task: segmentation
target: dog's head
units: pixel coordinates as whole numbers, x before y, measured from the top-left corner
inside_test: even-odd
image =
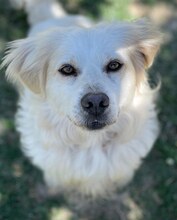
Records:
[[[92,130],[99,129],[112,124],[116,121],[122,108],[125,108],[131,104],[138,87],[146,81],[145,71],[152,63],[155,55],[159,47],[159,32],[154,29],[148,22],[140,21],[130,23],[126,22],[100,25],[90,28],[61,28],[22,40],[16,41],[10,44],[10,49],[4,61],[4,65],[8,64],[7,75],[11,80],[18,81],[32,92],[38,95],[44,94],[48,103],[57,111],[60,116],[67,117],[76,125],[82,127]]]

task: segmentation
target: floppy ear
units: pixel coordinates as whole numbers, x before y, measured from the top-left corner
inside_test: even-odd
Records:
[[[130,24],[132,25],[126,29],[130,31],[129,32],[125,31],[125,36],[130,36],[128,37],[124,37],[128,40],[124,42],[129,48],[130,60],[131,58],[132,63],[137,74],[137,82],[138,84],[143,81],[148,79],[147,78],[145,74],[145,69],[149,68],[152,64],[157,53],[160,47],[160,45],[162,41],[162,35],[157,28],[153,26],[150,22],[145,19],[140,19]]]
[[[160,45],[162,41],[162,35],[158,29],[150,22],[146,19],[140,19],[133,22],[119,22],[121,23],[114,22],[107,31],[111,32],[115,40],[119,37],[118,42],[120,49],[121,47],[127,49],[130,51],[130,55],[135,57],[134,58],[135,67],[136,69],[136,65],[141,66],[142,69],[149,68],[152,64],[155,57],[159,49]]]
[[[7,49],[6,55],[2,64],[2,66],[7,66],[6,74],[7,78],[13,82],[21,82],[22,85],[25,86],[33,92],[36,93],[41,93],[44,88],[46,78],[47,68],[47,62],[45,54],[45,49],[39,48],[39,46],[36,42],[35,38],[28,38],[20,40],[19,40],[9,43],[8,50]]]
[[[150,22],[145,19],[141,19],[134,22],[134,28],[135,40],[134,38],[135,43],[135,47],[136,53],[139,53],[143,60],[144,68],[148,68],[151,66],[158,51],[159,50],[162,39],[162,35],[157,28],[154,27]]]

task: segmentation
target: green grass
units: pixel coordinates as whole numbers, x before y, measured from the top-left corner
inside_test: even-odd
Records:
[[[82,14],[87,15],[94,19],[101,18],[105,18],[109,20],[116,19],[126,19],[130,18],[129,13],[128,15],[127,5],[132,1],[130,0],[84,0],[73,0],[75,1],[69,0],[61,0],[62,3],[66,10],[71,13]]]
[[[133,181],[126,189],[129,196],[129,203],[134,204],[134,211],[140,212],[134,220],[177,220],[177,88],[176,84],[177,80],[177,30],[175,31],[170,31],[171,37],[169,41],[163,45],[158,57],[153,67],[150,71],[150,76],[160,74],[162,78],[162,86],[158,103],[159,115],[161,126],[161,134],[155,146],[137,173]],[[5,81],[4,74],[4,70],[1,70],[0,75],[0,220],[68,220],[79,219],[73,217],[67,218],[63,216],[69,213],[70,207],[65,199],[61,197],[55,198],[40,198],[36,193],[36,186],[42,183],[42,176],[41,172],[31,165],[21,152],[20,148],[19,137],[15,130],[14,119],[15,110],[16,112],[18,95],[12,86]],[[77,0],[73,1],[69,0],[63,0],[68,11],[76,13],[80,12],[88,15],[93,18],[103,17],[110,20],[115,19],[129,19],[131,18],[128,12],[128,4],[132,1],[114,0]],[[16,11],[10,8],[6,0],[0,0],[0,58],[2,58],[6,42],[20,38],[25,37],[28,27],[26,20],[26,16],[23,11]],[[161,1],[143,0],[143,2],[150,5]],[[169,29],[169,20],[163,28],[165,31]],[[174,6],[174,1],[165,1]],[[127,214],[131,215],[130,210],[124,210]],[[102,220],[106,218],[103,216],[96,220]],[[113,220],[118,218],[112,218],[108,220]]]

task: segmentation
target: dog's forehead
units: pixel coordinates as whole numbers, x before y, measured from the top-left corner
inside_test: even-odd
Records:
[[[61,49],[62,47],[64,53],[70,54],[76,57],[83,58],[84,56],[89,57],[93,57],[94,59],[97,57],[101,58],[110,56],[120,49],[122,49],[121,45],[122,45],[123,38],[122,40],[122,34],[117,34],[111,33],[109,29],[103,29],[99,28],[85,28],[79,29],[69,33],[66,33],[67,37],[65,37],[61,46]]]

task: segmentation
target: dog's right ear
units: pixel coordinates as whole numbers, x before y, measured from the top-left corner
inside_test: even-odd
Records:
[[[44,88],[46,78],[47,68],[47,62],[45,54],[46,52],[45,48],[39,48],[39,46],[36,42],[35,38],[27,38],[25,39],[19,40],[9,43],[7,51],[3,61],[2,66],[7,66],[6,73],[7,78],[11,81],[15,83],[19,83],[19,82],[24,86],[31,90],[33,92],[38,94],[41,93]]]

